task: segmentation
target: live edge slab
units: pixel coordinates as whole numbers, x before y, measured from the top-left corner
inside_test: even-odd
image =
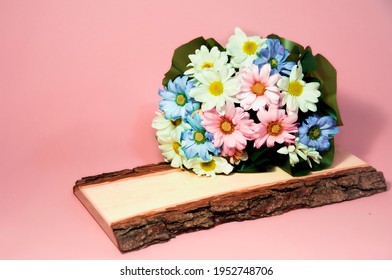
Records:
[[[387,190],[383,174],[348,152],[337,148],[334,163],[331,168],[302,177],[293,177],[278,168],[271,172],[263,173],[236,173],[228,176],[220,175],[213,178],[198,177],[192,172],[175,169],[164,163],[155,164],[82,178],[75,183],[74,193],[99,224],[121,252],[134,251],[158,243],[165,242],[180,234],[213,227],[226,222],[249,220],[281,214],[298,208],[309,208],[366,197]]]

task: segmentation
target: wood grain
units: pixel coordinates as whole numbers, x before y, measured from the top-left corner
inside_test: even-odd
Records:
[[[145,209],[138,209],[146,203],[156,198],[146,197],[146,193],[136,192],[142,187],[138,186],[130,190],[136,197],[130,198],[122,193],[114,193],[126,201],[135,201],[135,207],[130,209],[126,203],[122,207],[119,202],[113,201],[113,196],[110,192],[117,188],[132,188],[132,182],[141,182],[152,189],[143,191],[154,191],[154,186],[150,186],[149,182],[154,178],[154,182],[161,180],[170,180],[171,185],[177,185],[188,178],[190,172],[180,171],[173,169],[167,164],[161,163],[87,177],[77,181],[73,191],[90,212],[120,250],[122,252],[137,250],[158,243],[165,242],[180,234],[210,228],[226,222],[250,220],[277,215],[299,208],[309,208],[361,198],[385,191],[386,185],[383,174],[359,160],[349,161],[349,157],[343,157],[343,161],[349,162],[338,169],[339,163],[334,168],[307,176],[294,178],[290,177],[256,185],[246,186],[246,183],[237,189],[222,193],[210,194],[204,197],[197,194],[193,200],[188,198],[184,202],[170,201],[165,205],[157,202],[157,206],[149,206]],[[203,188],[203,183],[215,187],[205,178],[192,179],[201,184],[189,188],[190,193],[194,189]],[[244,181],[242,176],[237,182],[235,173],[232,177],[222,176],[235,183]],[[139,207],[136,203],[140,197]],[[166,191],[177,191],[170,188]],[[179,181],[173,181],[177,176]],[[111,198],[105,200],[106,195]],[[163,203],[168,199],[163,198]]]

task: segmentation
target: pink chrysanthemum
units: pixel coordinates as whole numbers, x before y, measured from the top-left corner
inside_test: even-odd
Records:
[[[240,105],[246,110],[253,109],[251,110],[257,111],[266,107],[264,106],[274,105],[278,105],[280,101],[281,95],[279,89],[276,85],[281,76],[278,73],[271,76],[270,77],[271,67],[268,62],[259,70],[258,66],[253,64],[250,69],[247,67],[243,66],[240,73],[241,85],[241,92],[236,96],[240,101]]]
[[[254,140],[254,121],[248,117],[250,117],[249,113],[245,112],[241,107],[235,107],[233,103],[227,102],[224,115],[219,114],[216,109],[214,109],[204,112],[202,116],[201,115],[202,120],[201,124],[207,131],[213,134],[214,138],[213,143],[215,147],[221,147],[223,156],[232,156],[245,148],[248,140]]]
[[[293,134],[298,132],[298,124],[294,122],[297,121],[298,116],[296,114],[286,115],[284,109],[278,109],[277,107],[271,106],[268,110],[262,109],[257,112],[257,116],[260,122],[261,123],[256,124],[257,128],[256,134],[256,138],[254,143],[254,147],[259,148],[266,143],[267,147],[273,147],[275,142],[281,144],[285,142],[290,144],[295,142],[295,136]]]

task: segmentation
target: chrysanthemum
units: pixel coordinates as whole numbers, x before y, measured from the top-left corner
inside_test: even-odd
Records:
[[[318,98],[321,94],[318,89],[320,85],[318,82],[313,82],[307,83],[302,80],[303,78],[302,67],[300,63],[292,68],[289,78],[284,76],[278,81],[277,86],[281,89],[283,94],[282,105],[286,105],[287,113],[297,113],[299,108],[302,112],[306,112],[309,110],[315,112],[317,109],[316,103],[318,102]]]
[[[310,167],[312,167],[312,165],[310,159],[311,159],[318,164],[320,164],[320,159],[321,161],[322,157],[316,149],[312,147],[307,147],[308,146],[301,144],[303,143],[299,143],[298,145],[302,145],[306,147],[308,148],[302,150],[305,154],[307,157],[307,161]]]
[[[240,28],[235,28],[234,33],[230,38],[226,48],[228,55],[232,56],[230,62],[235,68],[239,68],[243,66],[250,66],[257,57],[257,53],[261,48],[266,47],[265,39],[263,39],[257,36],[248,37]]]
[[[181,148],[181,145],[176,138],[168,137],[166,138],[159,138],[159,148],[162,152],[162,154],[166,162],[171,162],[171,166],[174,167],[179,167],[181,168],[185,163],[186,159],[183,152]]]
[[[152,126],[154,128],[157,130],[156,135],[159,138],[168,138],[170,137],[175,139],[178,141],[180,141],[182,131],[186,129],[190,129],[190,125],[185,121],[180,118],[179,118],[175,120],[167,120],[162,112],[156,112],[157,116],[153,119]]]
[[[294,62],[290,62],[286,61],[289,54],[289,50],[284,47],[280,42],[279,39],[267,39],[266,41],[267,47],[261,49],[257,54],[258,57],[252,62],[260,67],[266,64],[270,64],[271,68],[271,73],[273,74],[277,73],[289,75],[291,70],[295,64]]]
[[[297,119],[297,114],[286,115],[284,110],[276,107],[270,106],[268,111],[263,109],[257,112],[257,116],[260,122],[259,124],[256,124],[257,129],[256,134],[256,138],[254,143],[254,147],[259,148],[266,143],[267,147],[273,147],[275,142],[280,144],[285,143],[294,143],[295,137],[293,134],[298,132],[298,128],[295,122]]]
[[[205,161],[209,161],[211,158],[211,154],[218,155],[221,149],[214,147],[212,141],[214,136],[209,132],[207,132],[201,124],[201,119],[199,114],[196,113],[192,116],[188,116],[187,121],[191,127],[190,129],[183,131],[181,136],[182,142],[182,149],[184,153],[188,160],[195,157],[199,157]]]
[[[205,70],[213,70],[218,71],[223,68],[227,68],[229,66],[228,61],[228,57],[226,52],[221,52],[215,45],[210,51],[204,44],[201,48],[196,50],[194,54],[189,55],[190,63],[186,66],[191,67],[183,73],[188,76],[193,77],[195,73],[201,72]]]
[[[335,134],[339,133],[339,129],[336,125],[335,120],[330,116],[326,116],[320,117],[317,115],[313,115],[304,120],[299,128],[299,141],[305,145],[310,147],[314,147],[318,151],[325,151],[329,150],[330,146],[330,142],[329,140],[333,138]]]
[[[234,165],[234,164],[237,165],[241,163],[241,161],[247,161],[248,159],[248,153],[244,150],[235,150],[234,154],[230,157],[229,162]]]
[[[233,166],[228,163],[226,159],[219,157],[213,156],[210,160],[206,161],[201,160],[203,159],[197,158],[193,158],[189,160],[188,159],[188,163],[187,168],[192,169],[197,175],[202,176],[202,175],[214,177],[216,174],[223,173],[227,175],[228,174],[233,170]]]
[[[300,149],[296,149],[298,148],[294,145],[288,145],[290,146],[285,146],[276,151],[278,153],[286,155],[289,155],[289,161],[291,166],[295,166],[295,164],[299,163],[300,159],[299,159],[298,155],[304,159],[306,159],[306,157]]]
[[[207,131],[213,134],[214,138],[213,143],[215,147],[221,147],[223,156],[233,156],[237,150],[242,151],[246,146],[248,140],[253,140],[254,134],[254,121],[250,119],[249,113],[245,112],[241,107],[235,107],[233,103],[228,103],[225,108],[225,114],[221,115],[214,109],[204,112],[201,117],[202,121],[201,123]]]
[[[197,101],[202,103],[201,107],[204,112],[213,108],[216,108],[219,113],[224,113],[224,108],[227,102],[238,102],[238,99],[236,97],[240,90],[240,84],[238,76],[233,76],[234,72],[235,72],[233,68],[228,69],[222,68],[220,72],[214,71],[205,71],[195,74],[195,78],[201,83],[196,87],[192,88],[188,94]]]
[[[297,137],[295,143],[296,144],[283,147],[276,151],[279,153],[285,155],[289,155],[289,161],[291,166],[295,166],[296,164],[300,162],[299,156],[300,157],[308,163],[311,168],[312,164],[310,160],[311,159],[318,164],[319,164],[322,157],[319,153],[318,151],[311,147],[309,147],[301,143],[300,143],[298,138]]]
[[[259,67],[253,64],[250,69],[247,67],[242,67],[240,72],[241,86],[241,92],[236,96],[240,101],[240,105],[246,110],[253,109],[251,110],[257,111],[267,106],[272,105],[278,106],[280,99],[281,95],[279,89],[276,85],[277,81],[281,78],[279,74],[270,75],[271,68],[270,64],[265,64],[259,71]]]
[[[200,104],[194,101],[189,95],[189,91],[194,87],[194,83],[191,81],[189,81],[187,76],[179,76],[173,81],[170,80],[168,83],[168,87],[164,89],[159,89],[159,95],[164,99],[159,102],[159,106],[160,110],[164,112],[166,119],[175,119],[180,118],[184,119],[196,110],[200,108]]]

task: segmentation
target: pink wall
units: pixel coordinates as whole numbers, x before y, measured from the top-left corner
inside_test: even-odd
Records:
[[[0,259],[66,258],[117,259],[338,259],[392,259],[392,191],[364,199],[310,210],[300,210],[276,217],[247,222],[226,224],[211,230],[181,236],[167,243],[122,256],[71,192],[74,182],[81,177],[161,161],[150,123],[157,106],[157,90],[170,63],[175,47],[198,36],[214,37],[224,45],[237,25],[250,35],[265,35],[275,33],[304,45],[310,45],[315,53],[321,53],[333,63],[338,72],[338,99],[345,125],[336,142],[383,172],[389,184],[392,174],[390,161],[391,151],[391,64],[392,2],[387,0],[367,1],[269,1],[259,0],[237,1],[176,1],[87,1],[22,1],[0,0],[0,150],[0,175],[2,180],[0,198]]]

